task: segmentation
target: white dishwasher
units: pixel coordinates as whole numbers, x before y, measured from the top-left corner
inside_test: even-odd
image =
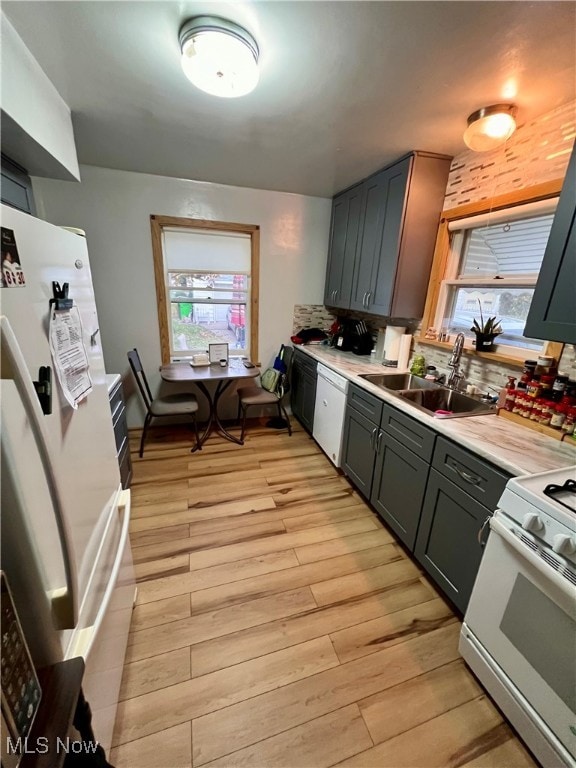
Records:
[[[341,466],[341,456],[342,438],[348,386],[348,380],[325,366],[319,363],[317,367],[317,384],[314,416],[313,437],[337,468]]]

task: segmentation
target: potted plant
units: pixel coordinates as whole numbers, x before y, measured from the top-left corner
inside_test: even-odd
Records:
[[[474,318],[473,325],[470,330],[476,334],[476,341],[475,345],[477,351],[492,351],[494,343],[494,339],[503,332],[500,322],[496,317],[490,317],[484,322],[481,304],[480,300],[478,300],[480,315],[480,323]]]

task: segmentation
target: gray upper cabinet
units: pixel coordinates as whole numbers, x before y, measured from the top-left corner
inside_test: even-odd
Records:
[[[32,215],[36,214],[31,180],[26,170],[12,161],[3,154],[1,157],[1,173],[0,194],[2,203],[4,203],[19,210]]]
[[[576,145],[573,150],[556,212],[523,335],[528,337],[576,344],[576,304],[575,300],[576,274]]]
[[[329,261],[325,289],[325,304],[335,307],[345,308],[349,307],[355,255],[357,250],[363,207],[364,190],[363,185],[358,185],[334,198],[332,208],[332,213]]]
[[[364,208],[365,212],[360,245],[356,256],[350,309],[388,315],[389,313],[394,285],[390,277],[395,274],[399,251],[399,242],[405,193],[411,164],[411,157],[375,175],[364,182],[365,192]]]
[[[423,311],[434,247],[446,186],[451,158],[424,152],[414,152],[334,198],[330,247],[325,296],[327,306],[353,309],[372,314],[401,317],[420,317]]]

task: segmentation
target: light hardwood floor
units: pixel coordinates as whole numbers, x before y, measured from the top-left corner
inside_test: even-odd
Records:
[[[333,765],[386,768],[464,767],[532,768],[536,765],[460,659],[457,649],[459,619],[345,478],[337,472],[308,435],[297,425],[292,437],[254,422],[242,447],[212,436],[199,454],[190,454],[191,435],[185,428],[153,429],[142,461],[137,457],[139,434],[131,434],[134,469],[131,537],[138,586],[110,761],[118,768],[182,768],[186,766],[266,768],[322,768]]]

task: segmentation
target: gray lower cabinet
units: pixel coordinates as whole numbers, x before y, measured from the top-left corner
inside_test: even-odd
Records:
[[[468,604],[486,540],[480,535],[484,524],[492,514],[509,476],[495,467],[439,436],[434,454],[426,491],[414,552],[418,561],[454,604],[464,613]]]
[[[363,496],[370,500],[375,464],[375,445],[380,426],[348,404],[345,414],[342,451],[342,464],[343,470]]]
[[[111,413],[116,445],[117,454],[122,488],[126,489],[130,487],[132,475],[132,468],[129,445],[129,440],[126,416],[126,409],[123,394],[121,381],[119,381],[109,394]]]
[[[440,588],[463,613],[466,609],[483,552],[482,528],[493,512],[510,476],[482,459],[437,434],[425,425],[352,384],[349,389],[343,436],[343,469],[351,481],[402,543],[408,548]]]
[[[377,455],[371,497],[371,503],[382,518],[408,548],[413,552],[425,493],[429,470],[429,463],[420,458],[392,437],[381,431],[377,442]]]
[[[358,490],[367,498],[378,513],[404,544],[412,550],[416,536],[424,496],[435,435],[419,423],[356,386],[350,385],[345,416],[343,443],[343,469]]]
[[[295,348],[292,362],[290,378],[291,396],[291,408],[293,413],[310,434],[313,430],[317,377],[317,362],[299,350]]]

